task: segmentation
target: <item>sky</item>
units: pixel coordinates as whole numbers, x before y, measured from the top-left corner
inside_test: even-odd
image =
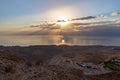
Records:
[[[88,22],[92,21],[94,22],[104,20],[108,23],[108,21],[114,20],[114,19],[118,21],[117,19],[120,17],[119,15],[120,13],[120,0],[0,0],[0,26],[1,30],[13,28],[22,28],[27,27],[26,29],[34,31],[39,29],[28,29],[28,26],[34,25],[38,26],[42,21],[56,21],[58,20],[60,16],[64,16],[68,19],[72,20],[73,21],[77,20],[78,22],[78,18],[81,22]],[[76,23],[73,24],[68,26],[76,26]],[[91,19],[87,19],[91,17],[89,16],[93,16],[92,17]],[[96,24],[98,25],[98,23],[94,23],[93,25]],[[100,24],[104,24],[105,26],[105,23],[99,23]],[[112,22],[108,24],[111,24],[115,21]],[[50,28],[50,26],[46,27],[49,28]],[[42,27],[39,26],[41,29]],[[108,18],[105,18],[106,16]],[[72,30],[74,29],[72,28],[71,28]],[[91,25],[86,25],[89,26]],[[103,16],[104,18],[102,18]],[[93,19],[94,18],[96,19]],[[118,27],[118,24],[117,25]],[[53,29],[53,26],[52,27]]]

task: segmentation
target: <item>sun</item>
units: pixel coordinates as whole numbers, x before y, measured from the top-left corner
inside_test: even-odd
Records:
[[[68,18],[65,16],[60,16],[57,21],[57,24],[63,25],[67,25],[68,23]]]
[[[60,20],[68,21],[67,17],[65,16],[60,16],[59,19]]]

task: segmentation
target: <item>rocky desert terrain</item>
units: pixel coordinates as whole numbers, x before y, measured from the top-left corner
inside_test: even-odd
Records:
[[[59,46],[53,45],[49,45],[51,46],[29,46],[25,47],[15,46],[0,46],[0,80],[120,80],[120,47],[118,46],[71,46],[63,45]]]

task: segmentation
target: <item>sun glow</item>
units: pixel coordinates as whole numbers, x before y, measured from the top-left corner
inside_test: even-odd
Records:
[[[57,24],[63,25],[67,25],[68,24],[68,20],[67,17],[63,16],[60,16],[57,21]]]
[[[61,16],[57,19],[60,20],[64,20],[65,22],[68,21],[67,17],[65,16]]]

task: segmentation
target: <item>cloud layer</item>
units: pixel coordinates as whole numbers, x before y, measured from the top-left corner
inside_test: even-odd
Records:
[[[120,36],[120,12],[113,12],[109,14],[112,16],[107,15],[100,15],[94,16],[90,16],[79,18],[77,18],[69,19],[67,24],[65,25],[58,24],[59,22],[55,21],[57,22],[41,22],[41,23],[36,25],[34,24],[35,25],[30,25],[30,26],[19,29],[17,30],[16,28],[16,32],[12,31],[15,32],[12,34],[21,35],[84,35],[91,36],[89,35],[94,36]],[[115,19],[113,16],[116,16]],[[6,32],[9,33],[9,31]]]
[[[116,16],[120,15],[120,12],[112,12],[111,14],[112,16]]]

